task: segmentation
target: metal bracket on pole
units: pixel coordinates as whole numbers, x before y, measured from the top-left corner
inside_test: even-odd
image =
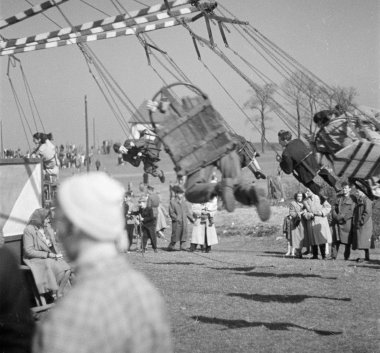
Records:
[[[224,43],[226,48],[227,47],[228,48],[229,47],[225,34],[223,27],[223,26],[222,22],[218,21],[218,26]]]
[[[146,55],[149,67],[150,66],[151,66],[150,54],[150,50],[147,44],[145,42],[144,47],[144,48]]]
[[[201,57],[200,52],[198,47],[197,42],[194,36],[192,36],[193,43],[198,57],[198,60],[201,60]]]
[[[213,38],[212,29],[211,31],[210,21],[208,15],[206,15],[204,16],[205,20],[207,29],[210,43],[213,48],[215,46]]]

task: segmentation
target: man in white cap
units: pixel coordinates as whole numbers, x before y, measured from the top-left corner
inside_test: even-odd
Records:
[[[158,292],[144,276],[132,269],[124,257],[116,251],[115,242],[124,230],[124,219],[122,209],[122,202],[125,191],[121,185],[104,173],[95,172],[74,176],[62,182],[58,192],[58,203],[56,211],[58,234],[68,256],[77,266],[75,283],[69,292],[49,313],[35,335],[33,349],[35,353],[57,353],[62,352],[69,353],[100,352],[169,353],[173,351],[168,320],[164,303]]]

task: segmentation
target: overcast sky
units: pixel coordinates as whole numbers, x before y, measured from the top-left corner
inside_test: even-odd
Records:
[[[245,20],[328,84],[356,88],[359,93],[356,103],[380,108],[380,75],[379,70],[380,48],[380,1],[374,0],[220,0],[221,4],[241,20]],[[88,71],[84,58],[75,44],[65,47],[35,51],[18,55],[31,88],[46,131],[54,133],[56,144],[67,143],[84,144],[84,95],[88,100],[88,112],[91,128],[94,121],[97,143],[105,139],[122,141],[125,136]],[[192,81],[209,95],[214,105],[226,119],[237,131],[254,141],[259,141],[259,134],[252,126],[247,124],[243,115],[197,58],[190,36],[184,28],[179,26],[149,33],[151,37],[176,62]],[[88,43],[136,106],[139,106],[144,99],[151,98],[161,86],[162,82],[152,68],[148,66],[144,51],[135,36],[113,39]],[[1,91],[0,115],[3,125],[4,147],[28,149],[28,147],[7,75],[8,57],[4,56],[0,58],[0,87]],[[249,85],[206,47],[200,47],[203,61],[241,105],[249,98]],[[0,34],[7,38],[17,38],[55,30],[60,28],[40,14],[32,18],[1,30]],[[79,0],[71,0],[60,7],[73,25],[107,17]],[[227,33],[230,46],[252,64],[280,83],[280,79],[273,70],[265,67],[259,55],[239,36]],[[4,19],[30,7],[25,0],[0,0],[0,17]],[[12,81],[27,115],[31,120],[24,86],[19,70],[11,68]],[[86,0],[109,15],[119,14],[110,0]],[[141,3],[152,5],[161,2],[152,0],[135,1],[119,0],[130,11],[142,8]],[[68,27],[67,23],[55,8],[45,13],[62,27]],[[158,63],[154,62],[153,68],[170,83],[174,81]],[[281,122],[273,120],[269,136],[272,140],[281,126]],[[215,25],[213,31],[218,46],[227,52]],[[200,22],[193,28],[204,36],[205,22]],[[31,130],[36,131],[30,120]],[[43,1],[31,0],[35,4]]]

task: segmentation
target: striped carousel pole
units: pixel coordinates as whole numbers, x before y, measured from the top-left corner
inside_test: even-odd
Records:
[[[105,28],[104,31],[120,29],[118,28],[137,25],[171,17],[171,16],[166,13],[159,13],[166,10],[166,4],[158,4],[150,7],[120,15],[110,17],[100,20],[90,22],[72,27],[68,27],[58,30],[39,34],[27,37],[12,39],[0,42],[0,49],[4,49],[10,47],[22,46],[29,43],[36,44],[49,40],[61,40],[71,38],[72,35],[78,33],[84,33],[80,35],[91,35],[99,32],[101,28]],[[171,9],[190,4],[190,0],[177,0],[170,3]]]
[[[24,20],[28,18],[43,12],[48,9],[68,1],[69,0],[51,0],[44,2],[45,3],[38,4],[24,11],[17,14],[6,19],[0,20],[0,29],[2,29],[19,22]]]
[[[140,33],[152,31],[175,26],[182,24],[177,20],[174,19],[160,23],[154,24],[150,24],[143,26],[139,25],[134,27],[118,30],[110,31],[102,33],[90,35],[82,36],[66,40],[59,40],[52,42],[27,46],[25,46],[9,49],[0,50],[0,56],[16,54],[39,50],[52,48],[64,46],[74,44],[95,41],[106,39],[114,38],[122,36],[135,35]],[[191,19],[183,19],[183,21],[187,22],[191,21]]]

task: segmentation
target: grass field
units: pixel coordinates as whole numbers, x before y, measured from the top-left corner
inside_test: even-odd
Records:
[[[283,256],[286,251],[286,242],[281,236],[282,220],[288,209],[286,204],[272,206],[272,218],[265,225],[259,221],[254,208],[239,208],[233,213],[219,212],[215,220],[220,242],[207,254],[199,252],[192,253],[182,251],[168,252],[164,250],[168,243],[159,239],[159,252],[155,253],[149,248],[144,257],[140,252],[133,251],[125,255],[132,264],[153,282],[165,298],[171,319],[175,353],[200,353],[215,352],[222,353],[245,352],[343,352],[362,353],[379,352],[380,346],[379,303],[379,292],[380,248],[371,250],[371,262],[358,264],[355,259],[364,255],[361,251],[353,251],[350,261],[344,261],[341,253],[336,261],[288,259]],[[110,156],[100,156],[102,168],[126,185],[130,180],[136,188],[141,179],[141,170],[128,166],[116,166],[116,158],[114,154]],[[164,205],[168,204],[168,183],[160,184],[158,180],[151,181],[160,192]],[[271,170],[274,157],[268,154],[261,158],[263,170]],[[171,164],[167,161],[163,164],[168,180],[174,180],[174,172],[170,173]],[[62,179],[72,174],[73,170],[63,170],[61,174]],[[264,188],[267,184],[261,180],[258,185]],[[286,177],[285,183],[292,183],[291,177]],[[167,239],[170,235],[169,228],[166,232]],[[375,218],[379,218],[377,207]]]

